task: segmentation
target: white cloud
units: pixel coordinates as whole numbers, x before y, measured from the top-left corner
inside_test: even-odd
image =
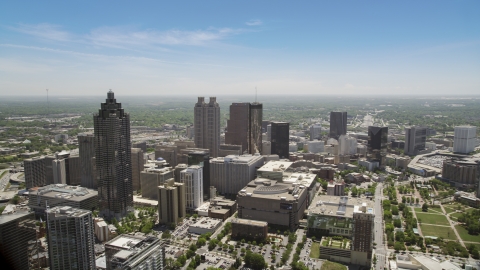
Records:
[[[46,23],[42,23],[36,25],[24,24],[20,24],[16,27],[8,27],[9,29],[26,34],[45,39],[57,41],[71,41],[74,36],[69,33],[62,30],[60,26]]]
[[[354,87],[354,85],[349,83],[345,84],[344,88],[347,89],[353,89]]]
[[[263,24],[264,23],[260,20],[256,19],[252,20],[250,20],[245,23],[246,25],[251,26],[258,26]]]

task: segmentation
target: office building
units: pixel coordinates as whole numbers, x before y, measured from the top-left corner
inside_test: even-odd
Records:
[[[184,184],[186,201],[186,209],[190,212],[192,212],[201,205],[203,204],[203,171],[202,173],[203,168],[197,165],[193,165],[180,172],[180,182]]]
[[[351,137],[347,135],[340,135],[338,139],[338,145],[339,149],[338,151],[338,155],[342,156],[349,155],[355,155],[357,152],[357,139],[353,137]]]
[[[144,152],[139,148],[132,148],[131,151],[131,155],[132,161],[131,159],[132,169],[132,187],[134,191],[142,190],[141,189],[140,173],[143,171],[145,162],[144,161]]]
[[[69,151],[63,151],[59,153],[56,153],[54,159],[51,161],[53,176],[53,184],[81,185],[81,164],[80,157],[76,155],[72,156]],[[44,163],[50,163],[50,161],[46,158]],[[47,180],[48,185],[50,181]]]
[[[29,269],[28,248],[28,242],[36,240],[35,220],[33,214],[25,211],[16,211],[12,213],[0,215],[0,254],[2,258],[2,269]]]
[[[65,160],[63,159],[55,159],[52,164],[53,170],[54,184],[66,184],[66,177],[65,164]]]
[[[75,208],[93,211],[98,205],[98,191],[78,186],[70,186],[63,184],[53,184],[29,191],[29,208],[34,211],[36,215],[44,215],[46,208],[46,204],[48,201],[48,207],[65,206],[69,206]]]
[[[241,155],[242,153],[242,146],[240,145],[221,144],[220,144],[218,154],[219,157],[224,157],[230,155]]]
[[[244,239],[242,238],[260,240],[262,241],[267,239],[268,233],[268,223],[263,221],[252,220],[236,218],[231,220],[232,228],[232,238],[237,239]]]
[[[316,175],[311,173],[293,172],[293,168],[290,168],[293,162],[277,161],[270,161],[257,171],[258,175],[256,179],[250,182],[242,189],[237,193],[238,214],[238,218],[264,221],[272,224],[286,226],[293,230],[297,228],[301,219],[316,191],[315,184]]]
[[[108,269],[118,269],[141,270],[161,270],[165,269],[165,251],[166,243],[155,237],[140,237],[123,234],[113,239],[105,244],[106,264]]]
[[[198,101],[195,105],[194,110],[194,140],[196,147],[201,148],[209,149],[210,154],[213,158],[218,156],[218,150],[220,143],[220,109],[219,105],[216,101],[216,97],[210,97],[209,103],[205,103],[204,97],[198,97]]]
[[[95,156],[95,146],[94,144],[95,138],[93,134],[82,134],[77,136],[79,145],[80,167],[81,167],[80,171],[81,179],[81,186],[92,189],[97,187],[97,183],[94,177],[93,163],[93,159]]]
[[[37,157],[33,158],[24,160],[24,168],[25,184],[27,189],[34,187],[40,187],[46,185],[46,174],[45,161],[44,157]]]
[[[283,159],[289,157],[289,123],[283,122],[271,122],[271,154],[276,155]]]
[[[454,135],[453,152],[458,153],[467,154],[474,151],[474,150],[476,146],[476,126],[456,126],[454,129]]]
[[[177,183],[170,180],[165,183],[165,184],[158,187],[158,202],[159,222],[165,224],[171,224],[169,223],[177,224],[180,218],[186,217],[186,200],[185,187],[183,183]]]
[[[91,211],[73,208],[68,206],[50,208],[46,211],[47,215],[48,246],[50,265],[50,269],[54,270],[73,269],[95,269],[94,229]]]
[[[130,118],[128,114],[124,112],[121,103],[117,103],[113,91],[108,91],[106,102],[101,104],[101,108],[94,118],[95,153],[96,166],[95,171],[98,183],[98,190],[100,215],[109,220],[113,218],[120,219],[133,209],[133,194],[131,161]]]
[[[452,185],[459,187],[472,187],[479,184],[480,178],[480,160],[470,159],[451,159],[443,161],[442,174],[441,176],[443,180],[448,181]]]
[[[210,157],[208,149],[190,149],[188,148],[184,150],[180,150],[181,154],[186,154],[187,158],[186,164],[189,166],[196,165],[202,167],[203,179],[203,192],[204,196],[209,194],[210,180]]]
[[[346,135],[347,129],[347,112],[331,112],[330,115],[330,130],[329,137],[332,138],[337,139],[337,141],[341,134],[342,135]]]
[[[427,132],[427,128],[414,126],[415,127],[405,128],[405,135],[404,154],[412,156],[416,155],[420,152],[418,151],[423,151],[425,148]]]
[[[139,148],[144,152],[142,153],[147,153],[147,144],[144,140],[143,142],[132,142],[132,148]]]
[[[256,169],[262,166],[264,158],[258,154],[256,155],[228,156],[215,158],[210,161],[210,185],[215,187],[220,194],[229,195],[237,194],[245,185],[255,178]]]
[[[341,236],[345,239],[349,239],[342,245],[325,245],[321,244],[320,258],[330,260],[339,261],[343,263],[360,265],[370,267],[372,256],[374,237],[374,219],[375,215],[373,206],[373,202],[367,199],[358,198],[352,199],[345,196],[334,196],[322,195],[316,198],[307,211],[307,229],[310,235],[325,236]]]
[[[209,233],[213,234],[222,224],[222,220],[208,217],[200,217],[195,223],[189,226],[188,231],[190,233],[200,235],[204,234]]]
[[[142,188],[141,193],[142,197],[147,198],[153,200],[158,200],[158,186],[163,185],[166,181],[170,179],[174,179],[174,171],[170,166],[165,168],[148,168],[140,173],[140,180]]]
[[[378,161],[380,167],[385,167],[385,159],[387,150],[388,140],[388,127],[369,126],[368,129],[368,159],[372,161]]]
[[[155,159],[162,158],[172,167],[178,166],[179,162],[177,162],[178,151],[178,147],[174,145],[159,145],[155,146]]]
[[[327,195],[336,196],[344,196],[345,194],[345,183],[343,182],[338,182],[330,181],[327,185]]]
[[[263,104],[254,102],[256,103],[233,103],[230,107],[230,118],[227,122],[227,130],[225,134],[225,144],[236,145],[241,145],[242,147],[241,153],[251,153],[249,154],[261,153],[262,137],[262,112]]]
[[[310,141],[319,140],[321,139],[321,133],[322,129],[321,125],[317,125],[315,124],[311,126],[310,127]]]

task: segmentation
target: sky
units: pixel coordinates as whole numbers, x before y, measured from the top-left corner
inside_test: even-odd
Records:
[[[110,89],[118,95],[255,95],[256,88],[260,95],[480,95],[480,1],[207,1],[53,1],[0,1],[0,96],[23,95],[44,95],[47,88],[50,95],[102,95]]]

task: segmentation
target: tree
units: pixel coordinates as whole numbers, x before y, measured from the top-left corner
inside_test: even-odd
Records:
[[[255,270],[259,270],[264,269],[265,265],[265,262],[264,257],[259,254],[253,253],[251,251],[247,251],[247,253],[245,257],[245,266],[249,268],[251,268]]]
[[[422,207],[422,211],[424,212],[428,212],[428,204],[426,203],[424,203]]]

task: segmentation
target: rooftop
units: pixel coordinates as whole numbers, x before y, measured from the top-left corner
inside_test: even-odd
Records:
[[[284,171],[288,169],[293,163],[294,162],[284,161],[270,161],[264,165],[260,168],[257,170],[261,172],[266,171],[264,172],[271,171]]]
[[[144,240],[144,238],[136,237],[124,234],[117,237],[106,243],[106,245],[107,245],[127,250],[135,246],[143,240]]]
[[[308,209],[308,215],[323,215],[336,216],[353,217],[353,213],[363,213],[374,214],[374,205],[372,201],[368,199],[360,198],[353,198],[345,196],[339,196],[321,195],[317,196]]]
[[[206,217],[202,217],[195,223],[189,227],[211,229],[216,228],[222,221],[219,219],[215,219]]]
[[[81,217],[88,214],[91,214],[91,211],[82,209],[74,208],[73,208],[69,206],[63,206],[61,207],[57,206],[59,207],[54,207],[46,210],[46,214],[47,213],[49,218],[71,217]]]
[[[262,226],[268,226],[268,223],[263,221],[252,220],[246,219],[234,218],[236,219],[232,219],[232,223],[244,224],[247,225]]]
[[[98,191],[78,186],[72,186],[64,184],[54,184],[41,187],[36,190],[30,190],[30,195],[35,195],[54,198],[62,198],[67,200],[76,201],[80,201],[91,197],[98,196]]]
[[[242,156],[234,155],[228,155],[224,157],[218,157],[211,160],[210,163],[223,163],[227,162],[234,163],[249,163],[258,160],[259,158],[263,158],[262,156],[258,155],[251,155],[247,154],[245,155],[240,155]]]
[[[10,214],[6,214],[0,215],[0,225],[8,223],[17,219],[21,218],[30,214],[28,211],[16,211]]]

